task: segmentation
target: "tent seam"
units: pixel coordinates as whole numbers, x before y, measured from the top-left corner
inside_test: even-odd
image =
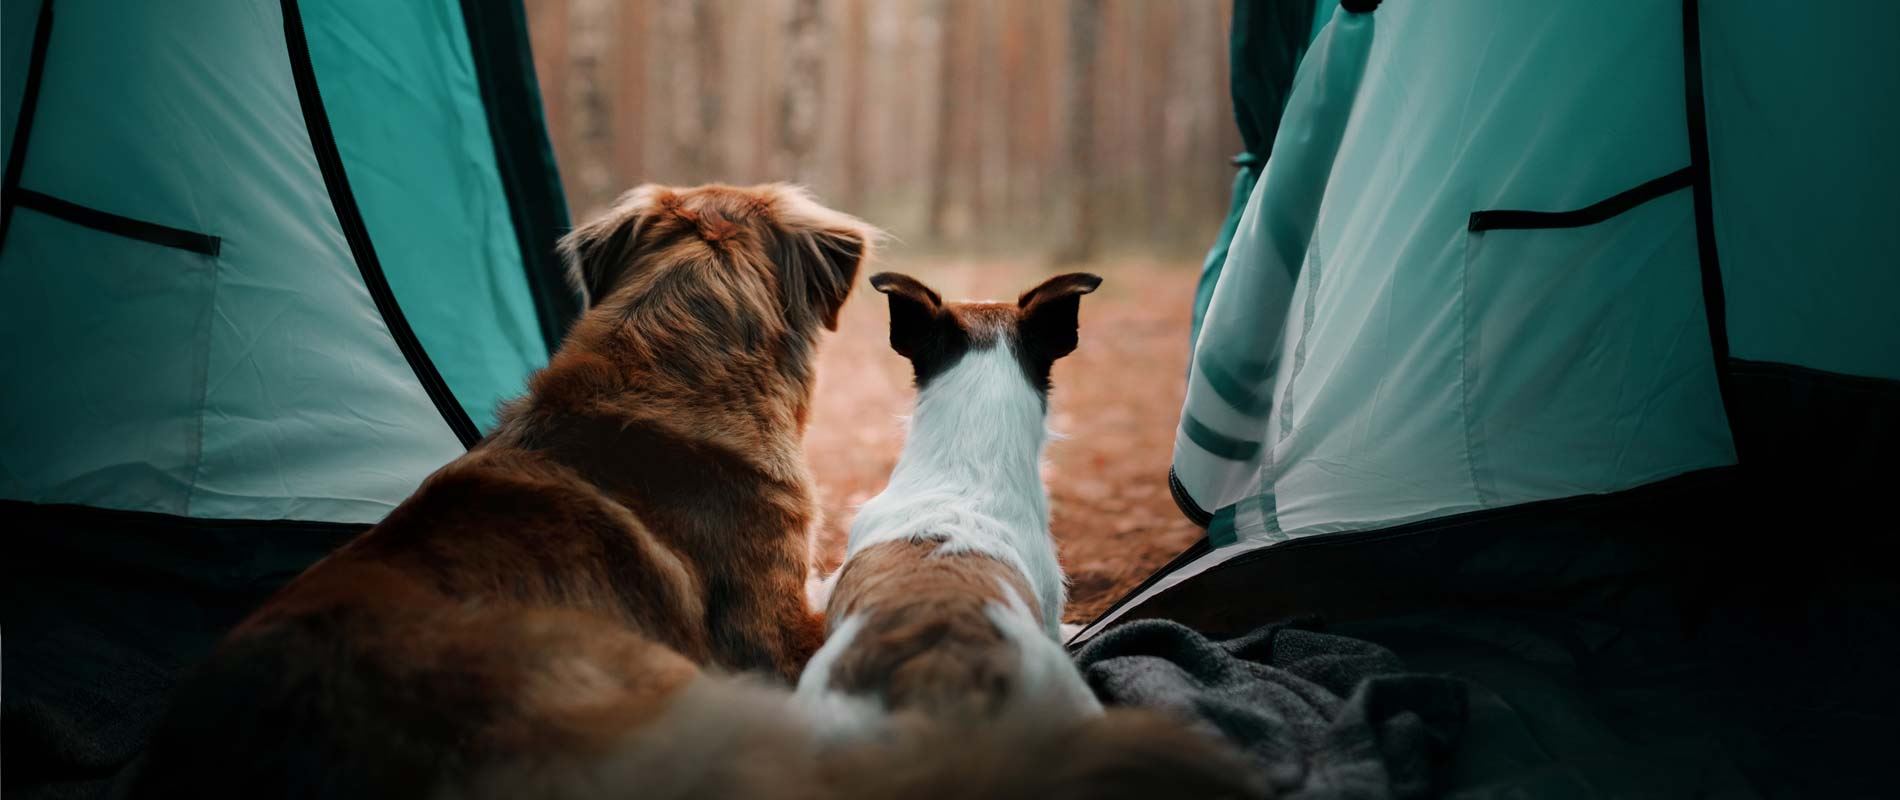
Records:
[[[1302,305],[1303,311],[1299,336],[1295,344],[1293,363],[1288,373],[1288,378],[1283,389],[1279,409],[1281,428],[1279,435],[1274,444],[1282,442],[1291,435],[1292,429],[1291,411],[1293,407],[1292,396],[1297,379],[1305,364],[1307,343],[1316,310],[1316,294],[1323,269],[1317,230],[1309,237],[1307,262],[1299,275],[1308,279],[1308,291]]]
[[[1710,346],[1718,392],[1732,443],[1735,437],[1733,396],[1729,374],[1730,351],[1727,334],[1726,299],[1714,226],[1709,143],[1703,82],[1698,0],[1683,0],[1682,13],[1685,125],[1693,179],[1691,183],[1705,317],[1708,325]]]
[[[1464,455],[1475,501],[1480,508],[1488,508],[1494,504],[1495,491],[1486,489],[1486,482],[1480,475],[1478,452],[1479,448],[1472,397],[1473,369],[1471,355],[1474,341],[1478,336],[1469,311],[1470,278],[1473,237],[1482,237],[1482,233],[1467,233],[1462,239],[1463,249],[1460,265],[1460,283],[1458,293],[1459,316],[1461,329],[1459,382],[1464,440]]]
[[[310,53],[297,0],[281,0],[286,49],[306,130],[332,206],[364,284],[390,336],[450,430],[467,450],[481,440],[481,433],[428,356],[403,313],[384,274],[348,181],[347,171],[330,128]]]
[[[221,284],[221,271],[217,257],[207,257],[211,271],[211,285],[207,301],[200,317],[198,334],[199,344],[195,349],[194,377],[197,388],[192,450],[192,474],[186,488],[183,515],[190,517],[204,471],[204,439],[209,391],[209,370],[212,330]]]
[[[42,0],[36,20],[26,79],[23,86],[20,104],[11,138],[12,146],[7,156],[4,175],[0,177],[0,248],[4,248],[16,202],[34,122],[47,52],[50,48],[50,37],[54,14],[52,0]]]

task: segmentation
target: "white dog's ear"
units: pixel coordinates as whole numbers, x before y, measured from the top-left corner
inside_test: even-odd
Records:
[[[780,268],[786,311],[794,320],[811,319],[835,332],[841,307],[850,294],[861,264],[868,260],[883,234],[876,228],[856,218],[821,205],[803,189],[789,184],[775,184],[764,187],[771,197],[771,213],[777,247],[773,255]]]
[[[1051,362],[1072,352],[1078,344],[1079,302],[1082,295],[1093,292],[1102,282],[1102,277],[1087,273],[1070,273],[1051,278],[1020,296],[1018,301],[1021,317],[1018,328],[1022,343],[1034,356],[1046,362]]]
[[[945,326],[941,318],[941,298],[934,290],[912,277],[898,273],[886,272],[871,276],[870,283],[874,289],[888,296],[890,311],[890,343],[894,350],[914,362],[927,358],[940,348]]]
[[[569,283],[582,294],[583,308],[592,308],[608,296],[633,264],[643,234],[647,232],[658,208],[675,200],[675,194],[668,188],[648,183],[623,194],[608,211],[571,231],[560,240],[557,247],[564,259]]]

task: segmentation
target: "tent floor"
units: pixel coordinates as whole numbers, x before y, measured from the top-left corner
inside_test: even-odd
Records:
[[[1560,503],[1415,530],[1329,537],[1268,548],[1216,567],[1128,611],[1129,617],[1164,616],[1221,635],[1279,619],[1318,615],[1329,630],[1390,646],[1416,669],[1466,677],[1473,687],[1470,718],[1446,788],[1456,797],[1878,796],[1892,787],[1882,760],[1900,723],[1900,683],[1892,676],[1900,645],[1900,597],[1882,536],[1837,495],[1805,486],[1796,501],[1770,506],[1753,500],[1778,495],[1719,471],[1583,503]],[[9,504],[0,607],[5,613],[5,792],[22,797],[97,797],[141,746],[178,671],[197,661],[220,633],[281,582],[354,532],[347,526],[260,530],[159,517]]]
[[[1890,748],[1898,702],[1891,657],[1900,643],[1900,609],[1888,588],[1864,584],[1840,587],[1828,604],[1790,608],[1726,608],[1701,618],[1665,591],[1635,589],[1597,611],[1561,607],[1428,612],[1331,626],[1328,630],[1377,642],[1393,649],[1413,668],[1468,679],[1472,698],[1466,732],[1450,771],[1447,796],[1465,798],[1522,797],[1871,797],[1892,788],[1882,761]]]
[[[1298,540],[1233,557],[1121,611],[1123,619],[1161,616],[1224,636],[1277,620],[1314,617],[1329,631],[1389,646],[1414,669],[1466,678],[1473,694],[1467,728],[1445,788],[1451,797],[1854,797],[1887,795],[1893,783],[1884,759],[1900,722],[1900,685],[1893,666],[1900,653],[1900,597],[1879,525],[1869,526],[1867,476],[1827,489],[1825,481],[1769,486],[1732,468],[1687,476],[1625,493],[1544,504],[1393,530]]]

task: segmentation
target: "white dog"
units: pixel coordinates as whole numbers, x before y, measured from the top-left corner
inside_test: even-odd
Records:
[[[827,609],[831,635],[800,678],[799,692],[816,706],[838,709],[840,722],[906,709],[979,718],[994,716],[1021,698],[1031,699],[1041,715],[1099,716],[1101,708],[1059,641],[1066,586],[1049,529],[1048,497],[1040,476],[1050,365],[1076,347],[1079,298],[1100,285],[1095,275],[1071,274],[1050,279],[1010,303],[949,303],[911,277],[887,273],[872,277],[872,285],[890,298],[892,347],[912,362],[919,394],[905,447],[885,490],[860,509],[851,528],[845,564],[819,592]]]

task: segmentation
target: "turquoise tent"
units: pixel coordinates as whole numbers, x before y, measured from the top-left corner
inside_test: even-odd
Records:
[[[1137,617],[1169,617],[1218,634],[1297,617],[1390,647],[1417,669],[1467,678],[1472,703],[1443,795],[1461,797],[1875,796],[1891,792],[1884,751],[1900,720],[1900,612],[1880,502],[1900,446],[1900,160],[1899,6],[1887,3],[1655,0],[1240,2],[1231,35],[1232,89],[1243,142],[1229,223],[1206,262],[1171,482],[1178,502],[1209,534],[1082,634]],[[0,420],[0,635],[4,635],[4,790],[19,796],[100,796],[140,749],[177,673],[281,583],[379,518],[431,470],[474,442],[576,312],[551,250],[566,222],[518,4],[439,0],[203,0],[189,5],[78,0],[0,0],[0,299],[7,382]]]
[[[1471,727],[1450,792],[1460,796],[1873,796],[1892,786],[1869,745],[1900,719],[1900,693],[1887,673],[1900,648],[1900,597],[1886,568],[1885,493],[1900,440],[1900,83],[1900,5],[1886,3],[1657,0],[1516,3],[1348,0],[1342,3],[1236,3],[1232,79],[1243,140],[1232,215],[1203,272],[1189,382],[1169,477],[1177,503],[1208,535],[1082,633],[1138,617],[1168,617],[1214,631],[1309,615],[1397,650],[1415,665],[1472,679]]]
[[[174,673],[263,594],[393,507],[427,474],[479,439],[501,399],[516,394],[577,310],[552,248],[568,222],[539,105],[522,10],[517,3],[206,0],[190,4],[63,0],[4,0],[2,18],[4,210],[0,210],[0,326],[7,376],[0,422],[0,498],[4,503],[7,788],[84,786],[104,781],[133,754]]]

